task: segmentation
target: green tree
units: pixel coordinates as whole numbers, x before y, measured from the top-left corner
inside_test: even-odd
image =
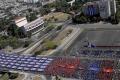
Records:
[[[49,40],[45,42],[44,47],[44,48],[48,50],[49,49],[55,49],[57,46],[55,42],[51,41],[49,41]]]
[[[14,36],[18,37],[18,26],[15,24],[14,23],[10,24],[10,25],[7,30],[7,31],[10,36]]]
[[[0,79],[1,80],[9,80],[9,76],[8,73],[5,73]]]
[[[53,28],[54,30],[54,25],[50,25],[46,28],[46,32],[48,32],[52,30]]]
[[[62,29],[62,25],[61,25],[57,27],[57,30],[61,30]]]
[[[50,9],[51,8],[47,8],[41,7],[40,9],[40,13],[42,16],[47,14],[51,12]]]
[[[18,77],[19,74],[17,73],[10,73],[9,76],[10,79],[14,79]]]
[[[67,2],[66,0],[58,0],[60,1],[56,1],[56,6],[55,6],[57,11],[61,11],[66,12],[70,11],[70,6]]]
[[[37,18],[36,12],[31,12],[30,14],[26,16],[27,20],[30,22],[36,20],[34,19],[38,19]]]
[[[88,22],[87,18],[85,16],[81,15],[78,15],[73,18],[73,23],[84,23]]]

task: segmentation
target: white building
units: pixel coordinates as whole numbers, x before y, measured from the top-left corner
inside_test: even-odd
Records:
[[[111,16],[111,11],[110,4],[110,0],[100,0],[99,5],[100,16],[103,18],[107,18]]]
[[[25,25],[24,26],[25,31],[27,32],[31,32],[33,34],[38,33],[36,32],[40,32],[39,31],[44,29],[44,22],[42,18],[43,17],[39,17],[39,18]]]
[[[100,0],[98,5],[99,5],[100,16],[103,18],[106,18],[110,17],[110,16],[115,14],[116,12],[116,1],[114,0]]]
[[[28,22],[26,18],[27,17],[17,17],[15,20],[15,24],[19,27],[21,27],[27,24]]]
[[[23,18],[19,17],[16,19],[15,20],[16,25],[24,31],[24,33],[29,32],[33,34],[38,33],[36,32],[40,32],[39,31],[44,29],[44,22],[42,18],[40,17],[37,19],[29,23],[27,21],[26,17],[21,17]]]

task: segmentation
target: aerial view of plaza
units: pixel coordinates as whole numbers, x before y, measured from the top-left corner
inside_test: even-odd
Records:
[[[0,80],[120,80],[120,0],[0,0]]]

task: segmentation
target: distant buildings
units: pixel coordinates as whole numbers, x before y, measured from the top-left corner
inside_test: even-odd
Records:
[[[105,18],[111,17],[110,16],[115,14],[116,12],[116,1],[114,0],[99,0],[101,1],[91,2],[87,2],[87,3],[83,5],[83,12],[84,14],[89,16],[93,16],[97,14],[100,14],[100,17],[104,19]]]
[[[24,0],[24,2],[29,3],[36,3],[40,0]]]
[[[41,0],[39,1],[43,4],[42,5],[50,4],[48,3],[52,3],[57,0]]]
[[[43,29],[44,29],[44,22],[42,18],[40,17],[37,19],[29,23],[27,21],[26,17],[22,17],[21,19],[20,17],[16,19],[15,20],[16,25],[24,31],[24,33],[30,32],[30,33],[34,34]]]
[[[38,2],[42,4],[42,5],[46,5],[46,4],[54,2],[56,0],[18,0],[19,2],[32,3],[37,3]]]

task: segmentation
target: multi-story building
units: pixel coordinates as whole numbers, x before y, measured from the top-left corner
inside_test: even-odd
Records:
[[[42,18],[43,17],[39,17],[39,18],[25,25],[24,24],[24,28],[26,32],[30,32],[30,33],[34,34],[38,32],[39,32],[39,31],[44,29],[44,22]]]
[[[100,0],[99,3],[99,8],[100,16],[103,18],[107,18],[111,16],[111,11],[110,4],[110,0]]]
[[[99,14],[99,8],[96,2],[87,2],[87,3],[83,5],[82,12],[83,10],[84,15],[91,16],[93,16]]]
[[[103,18],[107,18],[111,16],[111,15],[115,15],[116,11],[116,4],[115,0],[100,0],[99,2],[99,6],[100,16]]]
[[[99,1],[91,2],[87,2],[87,3],[83,5],[83,11],[84,15],[91,16],[93,16],[97,14],[100,14],[100,17],[104,19],[110,17],[111,15],[115,15],[116,11],[116,1],[114,0],[101,0]]]
[[[21,17],[23,18],[18,17],[20,18],[15,19],[15,22],[17,26],[23,30],[25,34],[29,32],[33,34],[38,33],[36,32],[40,32],[39,31],[44,29],[44,22],[42,18],[40,17],[37,19],[33,21],[28,23],[26,17]]]

